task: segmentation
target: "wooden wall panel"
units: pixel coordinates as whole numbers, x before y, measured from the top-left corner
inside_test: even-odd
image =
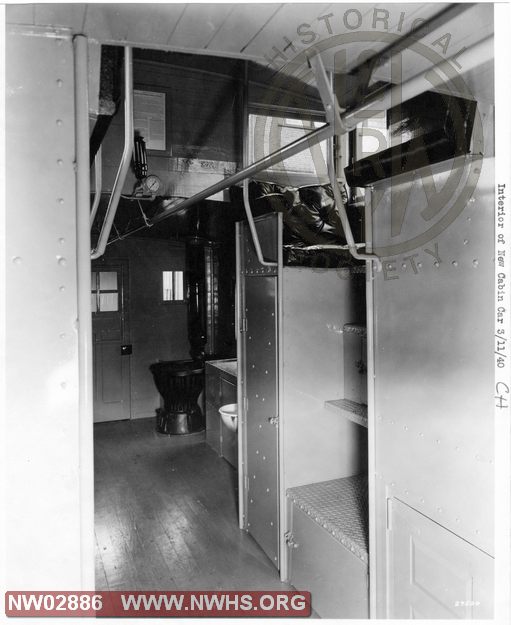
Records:
[[[231,170],[240,159],[240,102],[238,97],[239,89],[237,81],[232,78],[157,62],[142,60],[134,60],[134,89],[166,93],[166,151],[148,151],[149,172],[158,175],[164,184],[163,195],[188,196],[224,178],[223,169],[205,167],[203,171],[185,172],[176,159],[183,158],[228,162]],[[124,130],[124,118],[121,106],[112,123],[103,143],[103,191],[111,190],[123,150]],[[131,194],[136,182],[134,174],[130,169],[123,189],[124,193]],[[223,195],[214,199],[224,199]]]

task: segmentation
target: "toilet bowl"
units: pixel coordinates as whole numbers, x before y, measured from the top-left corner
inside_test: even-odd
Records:
[[[225,405],[219,408],[219,412],[221,416],[222,421],[226,427],[228,429],[234,432],[237,431],[238,423],[238,416],[237,403]]]

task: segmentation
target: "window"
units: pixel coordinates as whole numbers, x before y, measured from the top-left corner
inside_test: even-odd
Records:
[[[134,127],[144,139],[148,150],[157,150],[164,151],[166,148],[165,105],[165,93],[152,92],[139,90],[134,90],[133,95],[134,101],[133,105],[134,109]]]
[[[118,275],[117,271],[93,271],[91,278],[91,305],[93,313],[112,312],[117,312],[119,308]]]
[[[184,293],[184,271],[162,271],[162,288],[163,286],[162,297],[164,302],[175,301],[181,302],[185,300]]]
[[[324,122],[304,119],[300,119],[254,114],[249,114],[249,152],[252,163],[286,146],[316,129],[324,125]],[[312,183],[327,178],[327,158],[328,142],[324,141],[268,168],[265,173],[274,175],[268,177],[277,179],[285,175],[295,176],[299,175],[305,181],[308,177]]]

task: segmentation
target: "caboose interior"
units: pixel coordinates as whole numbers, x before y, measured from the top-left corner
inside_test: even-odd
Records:
[[[45,558],[54,537],[65,536],[46,573],[54,587],[68,583],[101,589],[310,589],[313,615],[323,618],[492,618],[494,610],[494,466],[492,326],[494,182],[494,7],[490,4],[190,4],[9,5],[6,10],[7,221],[8,371],[9,441],[17,434],[41,445],[36,455],[13,443],[8,455],[11,494],[34,479],[34,503],[52,526],[44,542],[34,538],[32,552],[16,537],[7,548],[13,586],[23,586],[14,563],[22,552],[30,562]],[[12,399],[23,366],[36,380],[25,402]],[[7,524],[33,536],[17,502]],[[172,405],[178,384],[189,384],[192,406]],[[36,331],[40,344],[30,365],[23,359]],[[38,422],[28,415],[30,402],[40,405]],[[26,309],[29,300],[40,310],[37,321]],[[34,327],[28,340],[20,335],[28,323]]]

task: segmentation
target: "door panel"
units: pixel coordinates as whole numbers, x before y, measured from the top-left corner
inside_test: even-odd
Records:
[[[247,507],[248,527],[249,531],[273,562],[278,566],[279,542],[278,423],[276,419],[278,415],[277,332],[277,320],[276,276],[258,276],[245,278],[245,311],[247,326],[245,335],[246,349],[247,444],[248,503]]]
[[[121,346],[129,342],[127,307],[127,262],[115,261],[115,263],[93,263],[91,300],[92,304],[94,391],[94,422],[129,419],[131,415],[130,404],[130,356],[121,354]]]
[[[389,499],[391,514],[390,527],[388,531],[390,575],[389,618],[452,618],[477,619],[492,618],[493,558],[433,521],[396,499]]]

